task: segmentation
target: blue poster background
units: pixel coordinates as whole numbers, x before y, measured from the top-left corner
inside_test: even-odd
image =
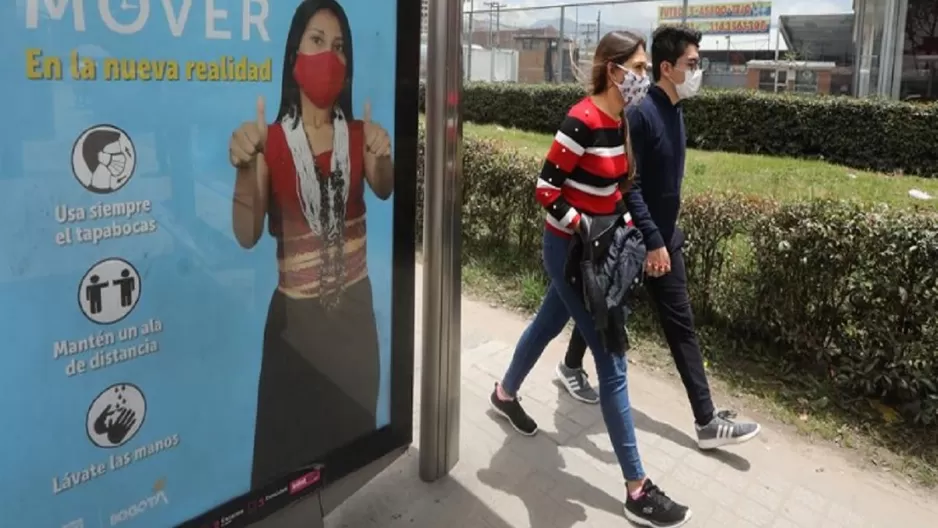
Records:
[[[130,24],[146,3],[150,13],[140,31],[118,35],[104,24],[97,0],[15,0],[0,3],[0,78],[8,123],[0,132],[0,290],[0,335],[5,337],[0,382],[6,428],[0,439],[0,492],[7,502],[2,525],[28,528],[123,526],[164,528],[184,521],[249,490],[261,341],[268,303],[278,280],[274,242],[267,234],[253,251],[242,250],[232,236],[231,209],[234,176],[226,150],[232,130],[254,117],[256,96],[266,96],[268,122],[272,121],[278,104],[285,38],[297,0],[112,0],[105,2],[117,23]],[[396,2],[341,0],[351,23],[355,54],[354,114],[360,117],[365,100],[372,102],[373,119],[394,136],[394,111]],[[272,58],[273,72],[271,83],[186,81],[130,81],[105,81],[99,65],[97,81],[72,80],[68,57],[76,49],[81,56],[174,60],[215,60],[224,55],[260,62]],[[77,182],[71,171],[71,147],[83,130],[103,123],[123,128],[132,140],[138,157],[134,176],[122,189],[109,195],[92,194]],[[366,189],[368,216],[368,264],[373,285],[382,361],[378,427],[389,422],[389,371],[391,307],[392,201],[380,202]],[[109,326],[96,325],[83,315],[76,301],[80,279],[95,262],[117,256],[132,263],[142,279],[140,300],[126,319]],[[152,211],[133,218],[157,221],[156,232],[87,243],[56,244],[56,237],[66,226],[56,220],[56,207],[88,208],[95,204],[151,200]],[[109,450],[95,446],[86,432],[86,415],[93,400],[105,387],[128,381],[142,390],[148,407],[143,425],[127,444]],[[131,342],[158,341],[159,350],[132,360],[70,376],[65,371],[71,358],[91,359],[93,351],[54,359],[54,343],[144,325],[158,319],[163,331]],[[156,444],[161,450],[126,467],[109,470],[68,490],[54,493],[53,478],[62,481],[122,453]],[[27,50],[38,48],[44,57],[61,56],[64,70],[61,80],[27,80]],[[252,28],[247,41],[241,31],[245,5],[256,14],[267,8],[267,42]],[[213,24],[231,38],[207,38],[206,5],[228,13]],[[112,516],[163,491],[164,495],[117,524]],[[190,8],[181,35],[173,36],[170,23],[186,5]],[[68,225],[91,228],[111,224],[107,219]],[[37,29],[26,28],[32,8],[38,13]],[[85,30],[75,31],[80,18]]]

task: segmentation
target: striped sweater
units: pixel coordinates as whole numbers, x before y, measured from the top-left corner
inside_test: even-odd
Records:
[[[627,178],[629,170],[622,124],[600,110],[590,97],[586,97],[571,108],[556,134],[537,182],[536,199],[547,211],[546,229],[568,238],[575,230],[582,214],[597,215],[627,214],[619,184]]]

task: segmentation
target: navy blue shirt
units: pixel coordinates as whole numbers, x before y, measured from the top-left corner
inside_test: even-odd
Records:
[[[653,86],[640,104],[629,108],[627,116],[636,167],[636,178],[626,197],[627,206],[636,226],[642,233],[649,251],[665,247],[674,249],[683,243],[676,226],[681,204],[681,188],[684,172],[686,149],[686,134],[682,106],[671,102],[667,94],[659,87]]]

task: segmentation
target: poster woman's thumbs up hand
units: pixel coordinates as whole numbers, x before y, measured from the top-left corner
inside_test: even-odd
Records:
[[[391,157],[391,142],[388,132],[378,124],[373,122],[370,102],[366,102],[364,106],[363,121],[365,147],[364,162],[365,176],[371,188],[380,199],[387,199],[393,191],[394,181],[394,169]]]
[[[366,152],[366,156],[376,158],[390,156],[391,144],[388,132],[376,123],[372,122],[372,115],[370,102],[365,101],[363,117]]]
[[[254,121],[245,122],[233,132],[229,145],[229,155],[232,165],[237,168],[241,168],[253,163],[259,153],[263,152],[267,137],[267,125],[265,117],[265,101],[262,96],[257,98],[256,109],[256,117]]]

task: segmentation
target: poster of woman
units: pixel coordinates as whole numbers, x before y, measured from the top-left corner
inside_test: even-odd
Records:
[[[0,64],[0,82],[15,104],[10,110],[11,126],[0,131],[0,191],[8,200],[0,212],[0,331],[8,344],[0,387],[9,422],[23,428],[0,439],[0,491],[8,500],[3,526],[164,528],[170,526],[246,526],[410,443],[412,432],[414,229],[419,35],[399,28],[417,25],[420,2],[357,0],[115,0],[108,2],[0,1],[0,43],[12,59]]]
[[[366,192],[384,201],[391,197],[394,179],[390,135],[379,123],[372,121],[370,102],[365,101],[360,119],[355,119],[352,102],[354,70],[354,40],[346,12],[336,0],[304,0],[295,11],[286,40],[280,101],[274,124],[267,124],[265,99],[257,99],[256,120],[244,122],[232,135],[228,153],[236,170],[232,228],[239,243],[248,250],[258,244],[265,222],[276,241],[279,283],[272,297],[266,323],[258,394],[252,484],[257,487],[286,472],[321,458],[328,452],[376,429],[381,357],[367,254]],[[303,402],[303,413],[283,412],[296,407],[296,402]]]

